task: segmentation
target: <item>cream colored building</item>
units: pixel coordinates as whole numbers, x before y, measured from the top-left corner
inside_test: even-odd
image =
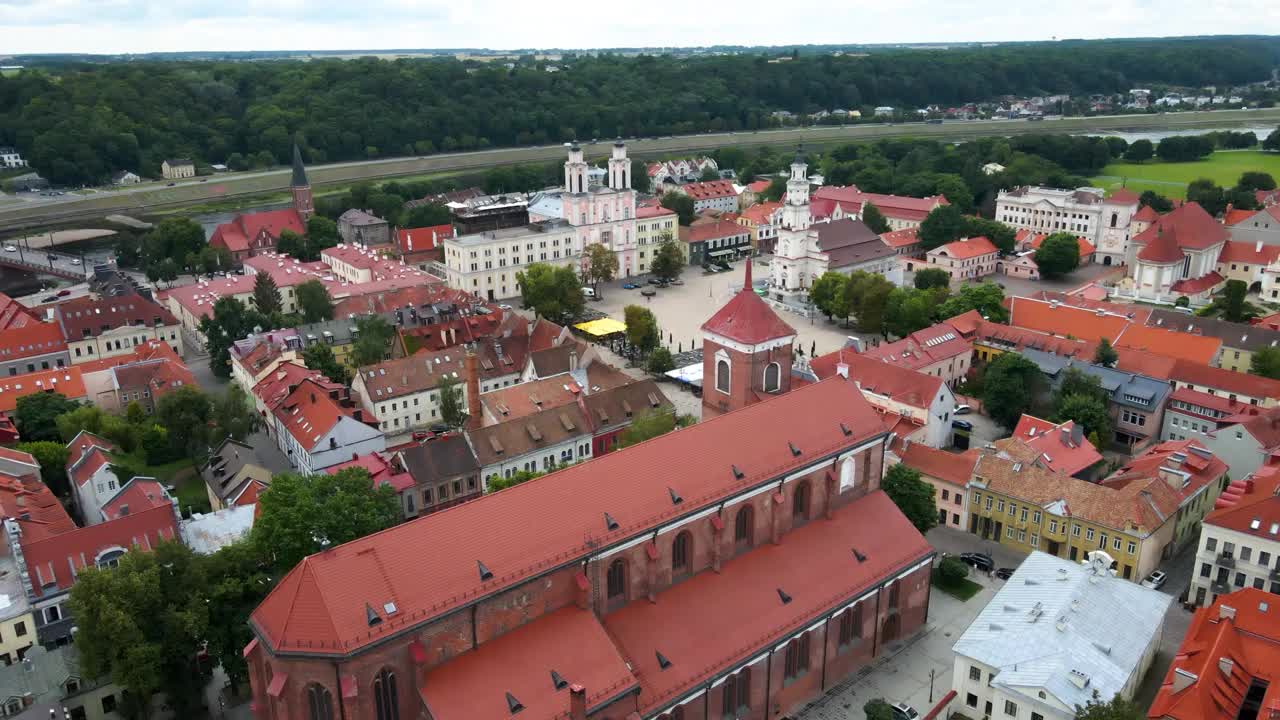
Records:
[[[647,273],[657,249],[667,237],[678,240],[678,218],[676,213],[656,204],[638,206],[636,211],[637,273]]]
[[[535,262],[562,267],[576,267],[580,249],[575,247],[576,229],[565,220],[549,220],[514,228],[508,228],[445,239],[443,245],[448,287],[478,295],[489,300],[497,300],[519,296],[521,291],[516,275]]]
[[[162,175],[164,179],[181,179],[195,177],[196,171],[194,163],[189,159],[169,159],[162,162]]]

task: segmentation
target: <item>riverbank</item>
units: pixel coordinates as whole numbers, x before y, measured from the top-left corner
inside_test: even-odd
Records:
[[[1244,171],[1259,171],[1268,173],[1275,177],[1280,177],[1280,154],[1255,150],[1216,151],[1203,160],[1172,163],[1153,160],[1142,163],[1112,163],[1106,166],[1101,173],[1090,180],[1095,185],[1109,190],[1125,187],[1137,193],[1149,190],[1174,199],[1184,198],[1187,185],[1194,180],[1207,178],[1224,187],[1234,186]]]

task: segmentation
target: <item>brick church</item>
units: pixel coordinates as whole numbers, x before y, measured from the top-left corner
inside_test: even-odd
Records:
[[[291,183],[292,206],[282,209],[236,215],[232,221],[218,225],[209,240],[209,246],[228,249],[237,265],[249,257],[275,250],[282,231],[289,230],[299,235],[306,234],[306,222],[314,213],[313,197],[299,148],[295,143],[293,150],[293,161]]]
[[[729,400],[703,422],[308,557],[286,576],[250,617],[255,639],[245,648],[256,718],[319,720],[554,720],[690,720],[710,717],[772,720],[787,717],[926,625],[933,549],[879,488],[887,432],[854,383],[838,376],[770,398],[775,364],[778,392],[789,381],[789,327],[738,295],[733,318],[708,321],[714,375],[726,359]]]

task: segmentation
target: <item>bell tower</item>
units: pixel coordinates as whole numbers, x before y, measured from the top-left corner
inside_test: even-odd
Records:
[[[293,206],[305,223],[314,213],[314,207],[311,189],[302,160],[299,146],[295,143],[293,147],[293,163],[291,185],[291,192],[293,200]]]
[[[575,144],[570,147],[565,165],[565,191],[575,194],[588,192],[588,166],[584,159],[583,152],[579,145]]]
[[[620,138],[613,144],[612,155],[608,163],[608,186],[615,190],[625,190],[631,188],[631,163],[627,157],[626,146]]]

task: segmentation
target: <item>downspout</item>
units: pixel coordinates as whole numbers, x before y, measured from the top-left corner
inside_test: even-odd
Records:
[[[340,671],[338,662],[334,660],[333,665],[335,673],[335,681],[338,692],[340,716],[340,720],[346,720],[345,711],[345,699],[342,687]]]
[[[473,604],[471,607],[471,637],[472,649],[474,649],[478,646],[477,637],[477,627],[476,623],[477,619],[477,612],[478,604]]]
[[[875,623],[873,629],[873,650],[872,657],[874,658],[878,654],[879,638],[881,628],[879,619],[880,613],[881,596],[883,595],[884,587],[883,585],[877,590],[876,597],[877,597],[875,617]]]
[[[704,720],[709,720],[710,691],[713,686],[709,683],[706,687],[704,698]]]
[[[771,685],[771,663],[774,652],[772,647],[767,654],[766,663],[766,711],[765,720],[769,720],[772,714]]]
[[[836,616],[834,615],[827,617],[824,623],[824,636],[823,643],[824,651],[821,674],[820,690],[825,694],[826,684],[826,675],[827,663],[829,652],[829,631],[831,620]]]

